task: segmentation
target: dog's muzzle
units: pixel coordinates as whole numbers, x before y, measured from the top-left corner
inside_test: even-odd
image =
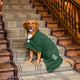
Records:
[[[30,26],[29,28],[29,32],[32,33],[33,31],[33,26]]]

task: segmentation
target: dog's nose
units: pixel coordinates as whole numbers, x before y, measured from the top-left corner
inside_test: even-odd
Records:
[[[30,29],[32,29],[32,26],[30,24]]]

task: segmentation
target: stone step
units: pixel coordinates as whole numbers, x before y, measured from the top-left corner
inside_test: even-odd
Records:
[[[30,0],[33,1],[38,2],[40,0]]]
[[[8,29],[13,28],[22,28],[22,25],[27,19],[26,20],[22,21],[24,20],[20,21],[16,21],[14,20],[10,21],[12,20],[6,21],[5,22],[5,29],[6,29],[10,28]],[[38,22],[40,27],[42,27],[42,28],[46,26],[46,22],[42,20],[37,20],[37,22]]]
[[[45,4],[43,2],[39,1],[31,1],[32,4],[36,5]]]
[[[14,70],[13,66],[9,63],[2,63],[4,64],[0,64],[0,80],[6,80],[11,77],[14,76]]]
[[[33,63],[34,61],[30,63],[28,63],[28,64],[24,62],[27,61],[23,59],[22,63],[20,60],[19,62],[19,58],[18,61],[20,65],[22,68],[21,74],[20,72],[18,75],[22,74],[20,75],[24,76],[27,75],[25,76],[30,75],[39,74],[44,73],[48,73],[47,69],[46,71],[46,67],[44,63],[45,62],[40,62],[39,65],[34,65]],[[55,70],[54,72],[58,72],[56,71],[60,72],[59,71],[72,70],[74,68],[67,62],[63,62],[60,67]]]
[[[0,38],[2,38],[6,37],[6,35],[7,31],[5,30],[0,30]]]
[[[7,42],[9,41],[1,39],[0,40],[0,50],[8,48],[7,47]]]
[[[3,63],[10,61],[10,52],[7,50],[0,50],[0,64]]]
[[[37,8],[38,12],[38,14],[43,14],[41,15],[45,14],[48,14],[49,12],[49,10],[42,1],[32,1],[32,3],[34,6],[34,8]],[[41,8],[41,6],[42,6],[42,7]]]
[[[41,15],[39,14],[27,13],[23,13],[19,12],[21,13],[3,13],[3,17],[4,15],[3,20],[6,21],[25,21],[29,19],[40,20],[41,20]]]
[[[51,73],[39,74],[34,75],[22,76],[22,79],[25,80],[63,80],[61,79],[68,80],[66,79],[71,80],[79,80],[80,78],[80,73],[75,72],[77,71],[71,70],[67,70],[69,71],[64,71]],[[75,76],[74,77],[74,75],[75,75]]]
[[[17,4],[15,4],[9,5],[7,4],[3,6],[2,9],[28,9],[33,7],[33,5],[31,4],[23,5],[25,4],[19,4],[21,5]]]
[[[0,30],[4,29],[3,28],[3,22],[0,22]]]
[[[18,37],[16,38],[22,37],[26,37],[26,31],[22,28],[6,28],[7,30],[7,37],[10,38],[15,38]],[[49,36],[50,34],[50,28],[39,28],[40,31],[44,33],[44,34]]]
[[[80,55],[76,56],[69,57],[71,58],[71,59],[75,61],[75,68],[78,72],[79,69],[80,72]]]
[[[65,32],[65,29],[62,27],[54,27],[56,28],[52,28],[52,35],[54,35],[58,37],[61,36],[63,36]]]
[[[70,36],[62,36],[58,37],[58,44],[61,45],[68,45],[72,43],[72,37]]]
[[[26,45],[26,37],[21,37],[17,38],[10,38],[10,48],[23,48],[24,47],[25,49]],[[47,36],[50,38],[51,38],[51,39],[56,45],[57,41],[57,38],[52,36]]]
[[[45,8],[45,4],[44,6],[43,2],[39,1],[33,1],[31,0],[31,2],[34,6],[34,8],[41,9]]]
[[[49,35],[51,36],[47,36],[52,40],[53,40],[54,43],[57,44],[57,38],[55,36]]]
[[[51,32],[51,29],[49,28],[39,28],[39,30],[43,33],[48,36],[50,36]]]
[[[26,56],[29,57],[29,50],[28,49],[26,49],[26,47],[22,47],[22,48],[19,47],[19,48],[14,48],[17,54],[17,56],[18,58],[25,58]],[[61,57],[62,56],[63,57],[65,52],[65,49],[62,47],[57,45],[57,48],[58,48]],[[16,43],[17,44],[17,43]],[[28,55],[28,56],[27,55]]]
[[[53,19],[53,15],[42,15],[42,20],[48,21],[52,21]]]
[[[3,3],[6,4],[26,4],[30,3],[30,0],[3,0]]]
[[[47,21],[47,27],[52,28],[58,27],[58,21]]]
[[[42,14],[43,16],[43,14],[48,15],[49,12],[48,11],[50,10],[46,9],[39,9],[38,12],[38,14]]]
[[[25,10],[21,9],[12,9],[14,10],[10,9],[2,9],[2,13],[21,13],[19,12],[24,13],[35,13],[36,15],[36,9],[23,9]]]
[[[33,7],[37,9],[44,9],[45,5],[44,4],[34,5],[33,3]]]
[[[29,59],[29,51],[27,49],[23,48],[24,49],[20,48],[15,49],[17,52],[16,57],[17,55],[16,60],[22,63]],[[70,60],[72,63],[73,64],[75,65],[75,61],[69,58],[62,56],[62,58]],[[36,56],[37,55],[33,54],[33,61],[36,60]],[[25,54],[24,51],[21,50],[25,50]],[[27,51],[26,52],[26,50],[27,50]]]
[[[4,40],[0,39],[0,44],[8,43],[7,42],[7,40]]]
[[[80,55],[80,46],[73,44],[69,44],[71,45],[64,45],[64,47],[66,50],[66,54],[65,55],[69,57],[77,56]]]

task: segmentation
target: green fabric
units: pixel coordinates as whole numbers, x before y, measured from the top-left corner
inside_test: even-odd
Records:
[[[26,48],[31,49],[36,51],[41,52],[41,56],[43,57],[45,65],[46,65],[46,69],[50,72],[52,72],[61,65],[62,61],[63,61],[61,57],[59,56],[59,52],[56,46],[50,38],[49,38],[44,34],[39,31],[39,29],[38,29],[34,36],[30,39],[29,40],[31,41],[26,43]]]

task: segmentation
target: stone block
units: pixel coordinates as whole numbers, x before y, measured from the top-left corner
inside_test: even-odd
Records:
[[[3,9],[27,9],[32,8],[33,5],[32,4],[22,5],[23,4],[19,5],[20,4],[16,5],[18,4],[7,5],[7,4],[3,6]]]
[[[3,13],[3,17],[4,15],[3,20],[6,21],[25,21],[29,19],[40,20],[41,19],[41,15],[39,14],[35,14],[31,13],[30,15],[30,13],[26,13],[24,14],[20,12],[21,13]]]
[[[22,29],[9,29],[8,28],[7,33],[8,38],[12,38],[25,37],[26,35],[26,31]]]
[[[21,9],[12,9],[14,10],[10,9],[2,9],[2,13],[7,13],[5,14],[10,13],[21,13],[19,12],[24,13],[36,13],[36,9],[23,9],[25,10]]]
[[[3,0],[4,4],[29,4],[30,2],[30,0]]]
[[[10,28],[8,29],[13,28],[22,28],[22,25],[27,19],[23,21],[12,21],[14,20],[10,21],[5,21],[5,27],[6,29]],[[45,27],[46,23],[45,21],[36,20],[39,24],[39,28],[42,27],[44,29],[40,29],[42,30],[46,29],[45,30],[50,29],[48,28],[47,28],[48,29],[44,28],[43,27]]]

